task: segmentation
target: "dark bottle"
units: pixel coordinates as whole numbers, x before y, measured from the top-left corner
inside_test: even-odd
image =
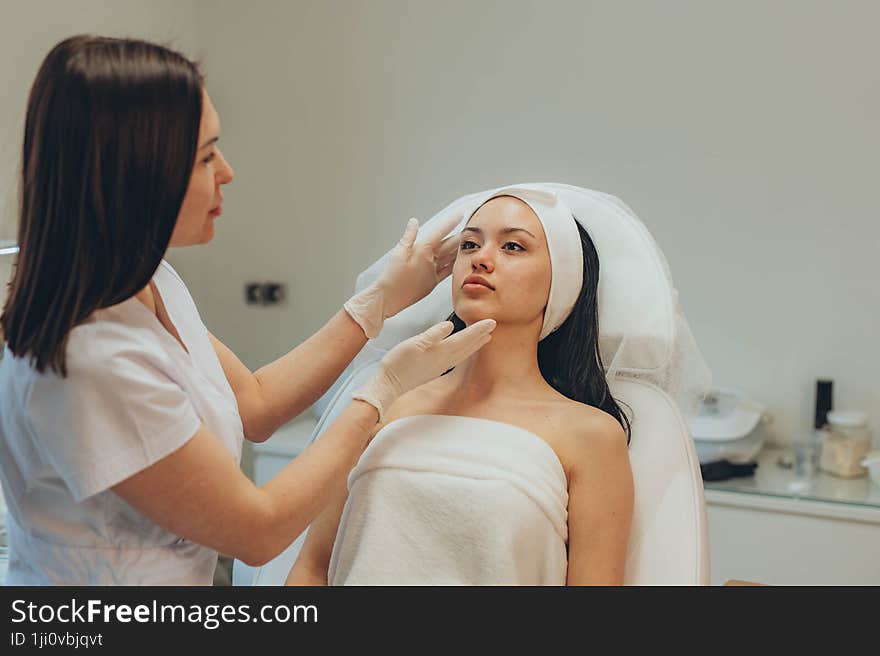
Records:
[[[814,429],[821,429],[826,425],[828,412],[833,409],[833,380],[817,380],[815,406],[815,412]]]

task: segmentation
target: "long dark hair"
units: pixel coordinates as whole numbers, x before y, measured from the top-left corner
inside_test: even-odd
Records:
[[[583,283],[578,297],[569,316],[559,328],[538,343],[538,363],[542,376],[555,389],[568,398],[602,410],[614,417],[621,425],[626,433],[628,446],[631,438],[631,418],[624,413],[618,403],[612,396],[607,383],[599,346],[598,302],[599,258],[592,240],[581,224],[576,221],[583,252]],[[454,332],[462,330],[466,324],[454,313],[448,318],[455,326]]]
[[[172,49],[145,41],[80,35],[60,41],[45,57],[32,85],[27,105],[21,163],[18,240],[20,249],[0,325],[13,355],[30,357],[39,372],[48,367],[65,377],[65,350],[70,331],[97,309],[119,303],[146,287],[165,253],[186,192],[198,145],[204,79],[196,64]]]

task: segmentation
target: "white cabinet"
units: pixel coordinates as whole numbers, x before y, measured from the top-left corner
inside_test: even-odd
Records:
[[[713,586],[734,578],[777,585],[880,585],[880,489],[867,479],[845,480],[822,473],[808,491],[796,495],[789,491],[793,476],[790,471],[780,469],[776,463],[780,450],[772,449],[760,456],[756,476],[717,483],[706,483],[706,496],[710,541],[710,575]]]

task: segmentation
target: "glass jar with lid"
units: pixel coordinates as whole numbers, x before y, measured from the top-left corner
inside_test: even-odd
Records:
[[[821,469],[835,475],[848,478],[860,477],[867,475],[867,469],[860,463],[871,450],[872,442],[867,413],[855,411],[829,411],[827,417],[827,435],[824,441],[820,465]]]

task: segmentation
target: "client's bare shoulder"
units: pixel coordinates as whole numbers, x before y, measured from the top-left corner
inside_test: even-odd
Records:
[[[629,465],[626,434],[620,422],[610,414],[600,409],[567,398],[557,405],[554,435],[555,448],[570,480],[573,470],[607,466],[620,467]]]

